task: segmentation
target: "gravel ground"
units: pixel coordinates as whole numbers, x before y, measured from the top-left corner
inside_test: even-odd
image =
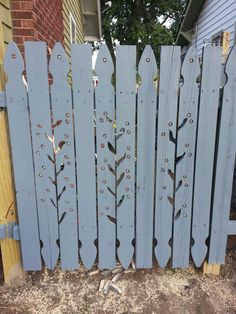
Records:
[[[31,313],[65,313],[70,314],[75,313],[114,314],[142,313],[149,314],[160,313],[189,314],[236,313],[236,251],[231,250],[227,253],[226,264],[221,267],[221,273],[219,277],[203,276],[201,271],[192,267],[180,270],[175,270],[168,268],[165,270],[155,267],[150,270],[138,270],[134,272],[124,273],[115,284],[122,290],[121,295],[114,290],[110,290],[107,295],[99,291],[100,283],[102,279],[109,280],[111,275],[102,275],[100,272],[90,276],[82,266],[78,271],[70,272],[63,272],[57,268],[55,271],[50,271],[45,268],[40,272],[28,272],[25,281],[21,286],[13,288],[4,286],[1,277],[0,296],[0,313],[7,314],[13,313],[15,314],[20,313],[24,314]]]

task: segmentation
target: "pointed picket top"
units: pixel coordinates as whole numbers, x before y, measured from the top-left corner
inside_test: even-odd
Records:
[[[115,130],[111,121],[115,121],[115,107],[114,88],[111,81],[114,70],[114,65],[109,51],[106,45],[102,45],[99,51],[96,63],[95,71],[98,77],[98,85],[95,89],[96,121],[97,156],[97,175],[98,205],[98,246],[99,268],[104,269],[112,269],[115,267],[116,257],[116,224],[111,219],[116,217],[115,195],[110,192],[111,190],[114,194],[116,190],[116,175],[110,171],[108,164],[106,161],[107,159],[111,168],[115,170]],[[113,150],[109,149],[113,146]]]
[[[183,64],[181,70],[181,74],[185,77],[187,77],[191,75],[191,71],[189,71],[190,64],[192,67],[196,67],[196,61],[200,72],[200,65],[198,61],[197,52],[196,48],[192,46],[188,49],[186,56],[184,58]]]
[[[56,204],[57,201],[56,188],[53,182],[55,179],[55,170],[54,165],[51,161],[48,156],[52,159],[54,155],[53,145],[45,133],[50,137],[52,136],[51,111],[50,94],[48,80],[48,68],[46,42],[25,42],[25,52],[27,81],[29,88],[28,95],[33,149],[35,176],[36,193],[37,199],[40,234],[40,238],[42,245],[41,253],[47,267],[53,269],[57,262],[59,255],[59,249],[57,241],[59,239],[58,228],[58,212]]]
[[[95,67],[95,71],[98,76],[101,75],[103,76],[103,79],[100,83],[99,81],[99,85],[104,83],[105,85],[104,79],[109,79],[109,75],[112,75],[114,71],[114,66],[112,58],[109,50],[107,46],[108,45],[103,44],[100,48],[97,58]],[[111,82],[111,78],[110,76],[110,80]]]
[[[78,268],[78,238],[76,186],[75,167],[75,156],[74,141],[71,140],[68,146],[68,142],[60,148],[55,155],[57,191],[57,202],[59,221],[60,251],[61,266],[63,270],[72,270]],[[67,75],[70,69],[66,54],[61,44],[57,43],[53,49],[49,65],[50,71],[53,77],[53,82],[51,86],[51,102],[53,121],[55,126],[59,122],[58,126],[54,127],[54,142],[56,148],[68,138],[72,140],[74,136],[73,123],[73,117],[72,100],[71,87],[68,82]],[[62,170],[61,165],[64,165]]]
[[[74,123],[75,133],[76,161],[78,166],[77,171],[78,202],[79,240],[81,241],[80,256],[85,268],[90,269],[94,263],[97,255],[97,249],[94,242],[97,238],[97,223],[96,200],[96,184],[95,161],[95,149],[94,126],[94,98],[92,76],[92,53],[90,44],[73,44],[71,47],[72,71],[73,98],[74,102]]]
[[[117,154],[117,178],[123,178],[117,186],[117,238],[120,244],[117,250],[118,256],[121,263],[124,268],[128,268],[133,257],[134,249],[132,242],[135,237],[135,125],[136,103],[136,46],[122,46],[117,47],[116,56],[116,119],[118,132],[126,131],[116,140]],[[129,175],[124,175],[128,171]]]
[[[154,54],[150,46],[146,46],[143,52],[139,63],[138,72],[141,78],[141,84],[138,90],[138,95],[137,114],[138,118],[137,125],[137,145],[138,149],[137,160],[136,198],[136,268],[151,268],[153,259],[153,210],[154,199],[155,161],[155,141],[156,119],[157,97],[157,89],[154,83],[154,79],[157,75],[157,66]]]
[[[201,89],[201,93],[198,118],[198,129],[196,155],[195,166],[195,173],[193,205],[192,218],[192,235],[194,242],[191,248],[191,254],[196,266],[200,267],[206,256],[208,249],[206,242],[209,235],[211,208],[212,178],[213,174],[214,160],[215,144],[219,98],[219,92],[221,84],[221,74],[222,70],[221,59],[221,51],[220,47],[209,47],[204,48],[202,71]],[[192,151],[190,158],[193,158]]]
[[[56,43],[52,51],[51,57],[49,63],[49,69],[53,76],[57,75],[60,76],[62,76],[61,75],[66,77],[70,69],[69,62],[68,64],[67,56],[63,47],[61,44],[62,43]]]
[[[24,62],[21,53],[16,44],[17,43],[11,42],[8,46],[4,61],[4,69],[7,74],[11,79],[11,80],[20,78],[19,77],[19,73],[21,75],[25,68]]]
[[[176,165],[176,188],[178,188],[175,194],[175,218],[177,213],[180,213],[177,219],[174,219],[173,248],[173,252],[172,263],[173,267],[188,267],[189,263],[190,239],[191,220],[192,212],[193,179],[194,165],[194,158],[189,158],[188,154],[191,153],[194,157],[195,153],[195,149],[197,121],[198,107],[199,87],[197,81],[197,79],[200,73],[200,65],[195,47],[191,47],[186,54],[182,67],[181,73],[184,81],[183,85],[180,89],[179,110],[177,145],[177,156],[184,156]]]
[[[155,56],[153,51],[150,45],[146,45],[146,46],[141,56],[139,63],[138,70],[139,74],[141,74],[148,66],[148,70],[152,72],[150,73],[154,75],[157,74],[157,65]],[[141,89],[142,87],[142,83],[140,87]]]
[[[174,185],[173,176],[175,168],[175,146],[177,114],[180,71],[180,47],[176,46],[161,46],[160,81],[158,107],[157,149],[156,166],[156,188],[155,237],[157,241],[157,245],[155,248],[155,254],[160,267],[165,267],[171,256],[171,251],[170,240],[172,236],[173,205],[174,191]]]
[[[14,175],[14,180],[16,192],[17,214],[19,220],[20,226],[21,250],[24,270],[41,270],[41,260],[38,221],[35,186],[34,169],[33,167],[32,152],[31,131],[28,110],[28,103],[26,87],[22,79],[22,74],[24,70],[24,62],[20,51],[15,43],[9,43],[4,63],[4,70],[8,76],[8,80],[5,89],[7,104],[7,113],[11,144],[11,152]],[[24,159],[19,157],[24,155]]]

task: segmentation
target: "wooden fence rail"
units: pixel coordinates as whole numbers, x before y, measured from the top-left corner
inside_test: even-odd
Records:
[[[209,255],[209,263],[220,264],[224,262],[227,234],[236,234],[236,222],[229,220],[229,214],[236,141],[236,46],[231,51],[225,66],[226,84],[221,87],[221,52],[219,47],[205,47],[200,61],[194,48],[190,48],[182,64],[179,46],[161,46],[160,70],[150,45],[146,47],[137,66],[135,46],[121,46],[117,48],[115,66],[106,45],[102,45],[96,62],[95,71],[98,77],[98,86],[93,85],[92,55],[91,46],[73,44],[71,50],[72,58],[70,66],[61,45],[56,43],[48,63],[46,45],[42,42],[26,42],[25,47],[25,63],[16,45],[11,43],[6,54],[4,68],[8,78],[5,90],[11,143],[23,265],[25,270],[40,270],[44,264],[52,270],[60,261],[61,269],[77,269],[81,261],[89,270],[97,260],[100,269],[112,269],[118,259],[125,269],[135,260],[137,268],[151,268],[155,259],[162,268],[171,260],[173,267],[188,267],[190,259],[199,267]],[[72,85],[68,80],[68,73],[72,70]],[[25,83],[21,77],[26,69]],[[48,78],[50,73],[53,78],[52,83]]]

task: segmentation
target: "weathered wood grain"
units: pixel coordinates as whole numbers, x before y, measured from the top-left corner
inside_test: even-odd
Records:
[[[61,265],[62,269],[67,269],[72,270],[78,268],[78,236],[77,211],[76,188],[75,154],[74,141],[72,99],[71,89],[67,80],[67,75],[70,69],[65,52],[62,46],[58,42],[55,46],[52,52],[49,65],[49,70],[53,77],[53,82],[51,86],[51,99],[52,107],[53,127],[56,168],[56,177],[59,221],[60,251]]]
[[[42,247],[41,250],[42,256],[48,268],[53,269],[59,256],[59,248],[57,242],[59,238],[58,229],[58,216],[55,180],[54,152],[52,143],[48,137],[52,138],[51,113],[51,109],[49,91],[47,53],[46,44],[42,42],[26,42],[25,45],[26,70],[28,87],[28,93],[31,127],[33,147],[33,153],[35,172],[36,194],[37,198],[40,238]],[[40,60],[40,64],[34,60]]]
[[[116,257],[116,224],[112,219],[116,219],[115,200],[116,185],[115,164],[115,130],[113,124],[115,120],[115,101],[114,88],[111,83],[114,67],[110,53],[106,45],[102,45],[100,49],[96,64],[95,71],[98,77],[98,85],[95,90],[96,116],[96,127],[97,149],[97,167],[98,201],[98,236],[99,268],[113,269],[115,267]]]
[[[197,80],[200,74],[200,67],[198,57],[195,49],[189,49],[184,61],[181,72],[183,79],[183,85],[180,89],[180,94],[178,116],[177,154],[177,156],[183,156],[176,165],[175,184],[176,188],[175,197],[175,212],[174,219],[173,242],[173,252],[172,263],[173,267],[188,267],[189,263],[190,245],[190,241],[191,237],[190,232],[191,228],[192,206],[193,189],[194,169],[194,162],[196,138],[196,133],[198,112],[199,84]],[[178,212],[180,214],[176,216]]]
[[[136,87],[136,46],[118,46],[116,53],[116,112],[117,126],[116,131],[117,135],[116,139],[117,155],[117,211],[117,239],[119,240],[118,255],[120,261],[124,268],[128,267],[133,257],[134,249],[132,242],[135,236],[134,225],[135,219],[134,215],[135,209],[135,133]]]
[[[236,47],[234,46],[229,55],[225,68],[225,72],[227,76],[227,81],[223,93],[223,99],[221,111],[220,127],[219,136],[217,156],[217,162],[215,180],[213,208],[211,233],[208,262],[212,264],[223,264],[225,259],[225,255],[227,240],[227,236],[229,233],[229,219],[231,199],[234,169],[236,146],[236,98],[236,73],[235,69],[236,63]]]
[[[17,207],[19,220],[21,227],[21,246],[23,261],[24,270],[41,270],[41,260],[39,236],[36,197],[32,152],[32,147],[30,126],[27,95],[26,87],[22,80],[22,73],[24,69],[24,64],[23,59],[15,43],[11,43],[8,48],[4,64],[4,68],[8,76],[8,81],[6,85],[6,95],[8,116],[12,155],[16,192]],[[19,156],[24,156],[24,158],[19,158]]]
[[[136,268],[152,268],[153,238],[153,229],[154,207],[154,191],[155,169],[155,144],[156,126],[157,104],[157,89],[154,84],[154,80],[157,76],[157,67],[155,57],[150,46],[146,46],[140,60],[138,71],[141,78],[141,84],[138,90],[137,115],[137,172],[136,195]]]
[[[161,46],[161,53],[160,78],[159,94],[158,115],[157,147],[156,174],[156,199],[155,222],[155,237],[157,241],[157,245],[155,248],[155,254],[158,262],[161,267],[165,267],[171,255],[171,249],[169,242],[172,236],[173,201],[174,197],[174,182],[175,160],[175,147],[177,116],[178,93],[180,73],[180,47],[168,46]]]
[[[75,137],[77,172],[78,200],[79,239],[81,241],[80,256],[86,268],[91,268],[95,260],[97,254],[97,250],[94,242],[97,238],[96,188],[95,165],[95,148],[94,125],[94,93],[92,77],[92,60],[91,45],[73,44],[71,52],[72,58],[72,70],[73,92],[74,114]]]
[[[207,253],[207,246],[205,242],[209,234],[210,213],[211,205],[211,200],[213,173],[214,151],[215,147],[216,129],[219,100],[219,93],[221,73],[221,51],[220,47],[206,47],[205,46],[203,56],[201,91],[199,114],[198,129],[196,155],[195,177],[194,190],[193,211],[192,226],[192,235],[194,242],[191,251],[193,259],[197,267],[201,266]],[[193,159],[193,154],[189,150],[188,157]]]

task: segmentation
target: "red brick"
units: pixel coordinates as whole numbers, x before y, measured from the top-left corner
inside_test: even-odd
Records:
[[[13,41],[17,43],[18,44],[23,44],[24,40],[22,36],[13,36]]]
[[[18,29],[20,28],[15,28],[14,31],[14,35],[17,36],[33,36],[34,34],[34,29],[22,28]]]
[[[23,39],[23,41],[35,41],[35,36],[24,36]]]
[[[20,19],[14,19],[12,22],[13,27],[22,27],[22,20]]]
[[[25,2],[27,1],[23,2],[21,0],[21,9],[24,10],[29,11],[33,10],[33,5],[32,1],[29,1]]]
[[[19,47],[20,52],[24,52],[24,45],[22,44],[18,44],[18,49]]]
[[[22,20],[22,25],[23,27],[32,28],[35,26],[35,22],[31,19],[26,19]]]
[[[11,10],[20,10],[21,9],[21,5],[19,1],[14,1],[16,2],[11,1],[10,8],[11,6]]]
[[[62,7],[62,0],[11,0],[11,10],[13,26],[13,33],[14,39],[17,43],[21,45],[21,51],[23,51],[23,47],[22,42],[28,40],[37,40],[46,41],[49,47],[52,48],[57,41],[62,42],[63,44],[64,32],[63,22]]]
[[[28,19],[32,18],[32,12],[28,11],[12,11],[11,14],[12,15],[12,19]]]

